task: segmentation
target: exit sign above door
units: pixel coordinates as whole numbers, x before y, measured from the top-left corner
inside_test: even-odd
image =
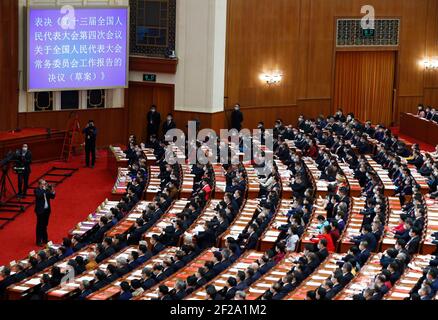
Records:
[[[156,82],[157,77],[156,74],[144,74],[143,77],[143,81],[148,82]]]

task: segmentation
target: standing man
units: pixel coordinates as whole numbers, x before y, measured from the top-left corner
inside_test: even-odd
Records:
[[[152,105],[150,110],[147,115],[147,141],[149,141],[149,140],[152,135],[156,135],[158,136],[161,123],[161,116],[159,112],[157,112],[157,107],[154,105]]]
[[[40,247],[48,243],[48,237],[47,228],[49,221],[51,210],[51,199],[55,199],[55,191],[52,186],[47,184],[45,180],[41,179],[39,182],[38,187],[34,190],[36,202],[35,203],[35,212],[37,217],[36,232],[36,245]]]
[[[240,110],[240,104],[236,104],[234,107],[234,109],[231,115],[231,129],[235,129],[238,131],[240,131],[242,127],[242,123],[244,119],[243,120],[243,115],[241,111]]]
[[[166,121],[163,125],[163,136],[167,136],[166,135],[168,131],[176,128],[176,124],[174,120],[173,116],[170,112],[167,117]]]
[[[16,171],[18,174],[18,198],[25,198],[27,193],[28,188],[29,178],[31,171],[32,155],[29,149],[27,144],[24,144],[21,150],[17,150],[16,155]]]
[[[97,132],[97,128],[96,128],[93,120],[90,120],[87,126],[83,131],[83,133],[85,136],[85,144],[86,162],[86,166],[89,167],[90,165],[90,154],[91,156],[91,168],[94,168],[95,164],[96,156],[96,144]]]

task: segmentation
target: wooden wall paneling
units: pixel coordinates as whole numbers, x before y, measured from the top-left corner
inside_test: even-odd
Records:
[[[86,125],[89,120],[94,120],[99,130],[97,142],[99,147],[104,147],[113,144],[117,144],[126,143],[126,135],[125,110],[122,108],[115,108],[111,109],[107,109],[81,110],[77,111],[79,116],[80,123],[82,128]],[[48,112],[38,112],[20,113],[18,116],[19,127],[24,128],[31,127],[38,127],[62,130],[66,130],[67,123],[71,113],[71,111],[50,111]]]
[[[129,118],[128,130],[129,134],[135,134],[139,140],[145,141],[147,134],[147,114],[149,111],[152,104],[156,105],[157,109],[160,113],[162,122],[166,119],[167,114],[173,112],[174,108],[174,85],[158,84],[154,84],[143,82],[130,82],[128,92],[128,120]]]
[[[429,58],[438,57],[438,43],[437,39],[438,31],[438,20],[436,14],[438,11],[438,1],[429,1],[428,4],[426,26],[426,49],[424,55],[425,58]],[[431,94],[434,90],[438,88],[438,70],[424,70],[424,103],[433,105],[438,107],[438,96]]]
[[[393,109],[395,57],[395,51],[347,51],[337,53],[336,64],[336,69],[334,105],[343,108],[345,112],[353,112],[361,121],[370,120],[374,123],[380,123],[391,126]]]
[[[399,18],[401,22],[399,51],[397,55],[395,86],[397,93],[394,119],[398,120],[398,111],[415,109],[417,102],[426,99],[438,105],[429,89],[438,87],[438,72],[425,72],[419,63],[426,56],[431,57],[438,56],[438,20],[436,14],[438,7],[438,0],[367,0],[289,0],[287,4],[280,0],[273,1],[257,0],[250,1],[240,0],[229,0],[226,85],[226,105],[229,109],[238,101],[244,106],[254,110],[263,106],[266,112],[263,116],[267,119],[276,118],[268,114],[279,112],[283,106],[298,106],[297,112],[301,111],[305,116],[311,116],[319,111],[323,113],[328,112],[326,103],[313,107],[300,108],[301,100],[325,98],[333,101],[335,54],[339,49],[335,48],[336,28],[335,22],[338,17],[361,18],[360,8],[366,4],[373,5],[378,18]],[[284,87],[268,88],[258,81],[257,76],[263,65],[281,65],[285,60],[287,65],[282,66],[284,74]],[[255,110],[249,122],[251,126],[260,115]],[[288,41],[284,42],[279,33],[287,34]],[[286,19],[281,13],[289,11]],[[388,50],[382,47],[375,50]],[[367,50],[354,48],[349,50]]]
[[[241,0],[229,0],[229,11],[230,15],[227,39],[227,83],[226,88],[227,108],[231,108],[237,101],[243,106],[255,106],[292,105],[296,104],[296,89],[298,82],[296,67],[298,58],[296,49],[298,45],[299,31],[297,22],[299,19],[300,5],[299,1],[280,0],[273,1],[267,0],[258,0],[257,2]],[[278,86],[269,87],[258,78],[261,73],[280,70],[284,76],[282,83]]]
[[[438,87],[434,88],[425,88],[424,91],[423,102],[425,105],[434,106],[432,107],[438,108]]]
[[[399,72],[400,76],[399,83],[399,95],[404,95],[411,96],[423,94],[423,70],[419,63],[423,59],[426,48],[426,32],[427,10],[427,4],[428,0],[411,1],[407,0],[400,1],[402,12],[401,19],[402,23],[400,33],[400,51],[399,55],[400,59],[400,68]]]
[[[10,130],[17,127],[18,99],[18,0],[2,0],[0,4],[0,68],[1,72],[0,83],[1,92],[0,97],[0,130]]]
[[[175,74],[177,70],[178,60],[179,59],[150,58],[152,57],[139,57],[131,56],[129,60],[129,64],[130,70],[149,72],[167,73],[171,74]]]
[[[422,95],[420,96],[399,96],[398,98],[397,109],[397,113],[396,117],[397,119],[397,123],[399,123],[399,118],[401,113],[405,112],[410,113],[416,113],[417,110],[417,106],[421,103],[423,103],[423,97]]]

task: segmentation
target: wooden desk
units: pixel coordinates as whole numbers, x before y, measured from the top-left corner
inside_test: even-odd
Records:
[[[14,152],[18,149],[21,149],[23,144],[28,144],[29,148],[32,152],[32,158],[33,162],[44,162],[54,160],[59,160],[61,155],[65,136],[66,134],[65,130],[61,130],[51,129],[51,133],[49,136],[46,128],[24,128],[19,132],[15,131],[11,132],[0,132],[0,156],[1,160],[10,150]],[[3,118],[4,113],[0,114]]]
[[[303,256],[303,253],[290,253],[281,261],[270,270],[258,280],[255,282],[248,288],[245,291],[247,295],[245,300],[256,300],[260,298],[272,285],[276,283],[284,277],[292,268],[294,264],[299,258]]]
[[[133,181],[129,175],[129,169],[127,168],[118,168],[117,180],[116,181],[112,190],[110,198],[111,201],[120,201],[122,198],[127,192],[127,188],[128,184]]]
[[[121,147],[117,146],[109,146],[109,149],[107,161],[107,168],[116,175],[118,174],[118,169],[120,168],[124,168],[128,167],[128,158],[127,160],[126,155],[123,151]]]
[[[403,214],[400,201],[398,197],[388,197],[388,206],[389,214],[386,227],[390,230],[398,226],[400,219],[400,215]],[[382,243],[381,247],[381,251],[384,252],[389,248],[394,247],[396,241],[395,234],[388,231],[384,233],[381,243]]]
[[[132,251],[137,251],[137,246],[130,246],[99,263],[94,270],[86,271],[80,275],[77,276],[73,279],[67,283],[58,286],[53,288],[47,292],[47,296],[48,300],[66,300],[72,297],[80,292],[81,283],[85,280],[92,281],[95,277],[95,270],[101,270],[106,272],[109,264],[117,265],[117,259],[122,258],[126,259],[128,261],[130,255]]]
[[[141,201],[117,224],[107,231],[106,236],[110,237],[114,237],[120,234],[126,234],[134,225],[137,219],[142,217],[142,215],[143,211],[147,209],[147,206],[151,203],[147,201]]]
[[[424,119],[410,113],[400,113],[400,133],[414,138],[425,142],[434,146],[438,144],[438,124],[435,123],[429,120]]]
[[[431,242],[436,239],[431,235],[438,232],[438,201],[427,197],[425,198],[427,209],[427,217],[424,235],[424,240],[421,251],[424,254],[430,254],[434,253],[437,248],[437,246]]]
[[[395,193],[396,187],[388,175],[388,170],[385,169],[379,164],[372,159],[370,155],[365,155],[366,159],[368,163],[375,172],[382,182],[384,187],[384,192],[385,196],[393,196]]]
[[[303,234],[301,243],[300,247],[300,251],[303,251],[304,249],[305,244],[309,244],[313,242],[310,240],[320,234],[320,231],[317,227],[319,223],[318,222],[317,217],[320,215],[327,217],[327,211],[325,210],[324,199],[320,198],[318,198],[314,207],[314,212],[310,220],[308,225],[305,230]]]
[[[341,236],[340,241],[340,253],[346,253],[354,244],[350,239],[357,236],[361,234],[360,230],[363,223],[364,216],[359,212],[365,208],[365,198],[360,198],[352,197],[352,205],[350,211],[349,217],[345,227],[344,231]]]
[[[320,177],[322,173],[318,168],[317,165],[313,159],[309,157],[303,157],[304,163],[307,168],[309,173],[310,173],[312,181],[316,188],[316,195],[319,196],[324,197],[327,195],[329,182],[326,180],[321,180]],[[333,182],[334,185],[337,182]]]
[[[417,169],[416,166],[412,165],[408,165],[408,167],[411,173],[411,175],[415,181],[420,187],[420,190],[423,195],[429,193],[429,187],[427,183],[427,179],[420,174]]]
[[[363,290],[367,288],[377,275],[381,273],[382,267],[381,268],[378,254],[372,254],[368,261],[362,268],[352,281],[337,295],[336,295],[334,300],[352,300],[354,295],[362,293]]]
[[[287,224],[288,222],[287,212],[291,209],[293,201],[292,200],[282,199],[280,206],[270,223],[266,230],[261,237],[260,242],[260,251],[264,252],[272,248],[279,237],[281,233],[281,231],[277,229],[277,226]]]
[[[183,238],[192,238],[199,233],[199,232],[204,230],[205,222],[212,220],[216,215],[216,213],[214,210],[221,200],[210,200],[210,202],[196,220],[190,227],[191,228],[187,229],[183,235]]]
[[[416,255],[411,261],[408,266],[405,270],[402,276],[394,285],[388,293],[384,296],[383,300],[403,300],[409,297],[410,292],[420,279],[423,275],[423,271],[428,267],[430,262],[434,257],[430,255]]]
[[[230,225],[228,229],[222,236],[220,240],[220,247],[223,247],[225,244],[225,240],[229,237],[236,239],[251,222],[256,209],[259,204],[259,199],[255,200],[247,200],[243,208],[236,218],[234,222]]]
[[[147,167],[149,167],[156,164],[157,159],[156,158],[155,153],[154,155],[154,150],[149,148],[145,148],[141,150],[143,151],[143,153],[146,158]]]
[[[159,177],[160,171],[160,167],[158,166],[150,166],[148,170],[149,170],[149,174],[148,185],[145,192],[146,196],[146,200],[151,201],[153,201],[157,193],[161,191],[161,181]]]
[[[194,183],[194,179],[195,175],[191,173],[192,171],[192,166],[190,165],[181,165],[182,180],[180,194],[180,198],[191,198],[193,191]]]
[[[27,278],[20,282],[12,285],[7,288],[7,295],[9,300],[18,300],[29,294],[33,292],[33,290],[40,286],[42,282],[42,278],[44,274],[48,273],[49,275],[53,266],[49,266],[49,267],[42,271],[37,273],[32,276]],[[74,259],[78,256],[82,256],[82,258],[86,259],[89,253],[94,251],[96,246],[93,244],[88,246],[68,257],[54,264],[56,266],[60,268],[63,273],[67,270],[67,264],[70,259]]]
[[[29,268],[30,266],[29,260],[32,256],[33,257],[37,258],[37,252],[34,250],[28,253],[26,257],[22,259],[17,261],[15,260],[10,261],[8,265],[0,266],[0,270],[3,267],[8,267],[11,271],[10,275],[12,276],[16,274],[17,265],[19,264],[25,268]],[[61,245],[57,244],[53,244],[49,247],[55,250],[58,250]],[[38,252],[42,250],[46,252],[46,254],[49,254],[48,249],[49,245],[45,248],[41,248],[43,249],[38,250]],[[0,281],[4,280],[3,279],[0,275]]]
[[[207,250],[202,253],[196,258],[191,262],[181,269],[176,273],[167,279],[148,290],[144,292],[141,296],[138,297],[134,300],[150,300],[158,297],[158,290],[160,285],[166,285],[169,289],[173,288],[178,280],[186,281],[188,277],[193,275],[197,272],[199,268],[204,266],[207,261],[213,261],[213,248]]]
[[[117,201],[111,201],[105,200],[96,210],[95,212],[90,214],[87,219],[83,221],[78,223],[75,228],[70,231],[70,235],[72,236],[76,235],[80,236],[84,236],[88,232],[92,230],[99,222],[101,217],[109,213],[111,208],[116,207],[118,203]]]
[[[354,172],[353,170],[349,168],[348,164],[342,162],[338,162],[338,165],[347,181],[350,192],[350,196],[352,197],[356,197],[360,196],[362,190],[358,180],[354,177]]]
[[[245,163],[244,166],[247,175],[248,183],[248,199],[255,199],[259,196],[260,190],[260,180],[256,171],[253,165],[249,163]]]
[[[280,181],[282,188],[282,198],[285,199],[292,199],[293,195],[293,192],[290,183],[290,177],[292,176],[292,172],[289,170],[287,166],[283,164],[280,160],[275,160],[276,166],[277,164],[278,172],[280,177]]]
[[[215,177],[214,194],[214,199],[220,199],[222,200],[224,196],[226,188],[226,181],[225,172],[223,167],[222,164],[218,163],[213,163],[212,165]]]
[[[305,300],[307,291],[314,290],[321,286],[327,278],[329,278],[338,267],[337,262],[339,261],[345,256],[341,254],[332,254],[327,257],[315,271],[310,275],[294,290],[283,300]]]
[[[164,215],[162,215],[160,219],[144,234],[144,240],[149,244],[147,245],[151,248],[150,240],[154,234],[161,235],[166,227],[173,224],[173,221],[176,220],[176,215],[183,211],[183,210],[189,202],[187,199],[181,199],[174,202],[169,208]]]
[[[224,271],[207,284],[192,293],[192,294],[185,298],[185,300],[206,300],[208,297],[205,288],[209,285],[214,285],[217,291],[221,290],[227,286],[227,280],[229,277],[233,277],[237,278],[238,271],[245,271],[251,264],[255,262],[263,256],[263,254],[255,251],[250,251],[245,253],[229,267]]]
[[[153,257],[139,267],[133,270],[121,278],[88,296],[86,300],[113,300],[117,299],[121,292],[120,284],[124,281],[128,281],[129,283],[133,280],[140,280],[142,277],[142,270],[147,267],[152,268],[155,264],[159,264],[163,263],[166,258],[170,256],[174,256],[179,249],[175,247],[171,247],[165,249],[157,255]]]

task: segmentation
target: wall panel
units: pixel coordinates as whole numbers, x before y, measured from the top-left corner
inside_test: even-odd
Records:
[[[18,4],[17,0],[2,0],[0,3],[0,71],[1,69],[0,86],[1,90],[0,95],[0,130],[9,130],[17,127],[18,97],[18,11]]]
[[[94,120],[99,130],[97,142],[98,146],[102,147],[111,144],[116,144],[125,143],[126,137],[125,109],[121,108],[115,108],[113,109],[85,110],[77,111],[79,116],[80,123],[82,128],[87,124],[89,120]],[[55,111],[53,112],[42,112],[20,113],[18,115],[19,128],[37,127],[66,130],[68,121],[72,111]]]
[[[295,111],[310,116],[320,113],[328,113],[333,107],[335,57],[337,50],[335,43],[336,33],[335,24],[336,18],[361,18],[360,10],[363,5],[374,5],[377,18],[397,18],[401,19],[400,45],[397,49],[397,58],[395,86],[397,90],[394,120],[398,121],[398,111],[415,110],[416,104],[427,100],[429,104],[438,105],[438,96],[433,93],[438,86],[438,71],[425,71],[419,63],[423,58],[438,56],[438,20],[436,14],[438,7],[437,0],[308,0],[271,1],[259,0],[248,1],[242,0],[229,0],[228,44],[227,48],[226,109],[230,109],[235,102],[240,102],[242,107],[252,111],[264,106],[266,113],[255,112],[250,114],[251,118],[262,116],[270,120],[282,114],[282,106],[303,106]],[[284,82],[278,87],[265,85],[257,78],[265,65],[274,66],[284,72]],[[328,100],[323,104],[303,104],[298,101],[317,100],[322,98]],[[355,48],[341,50],[360,50]],[[287,15],[283,14],[285,10],[289,11]],[[291,111],[288,116],[296,113]],[[253,124],[255,119],[248,123]]]

